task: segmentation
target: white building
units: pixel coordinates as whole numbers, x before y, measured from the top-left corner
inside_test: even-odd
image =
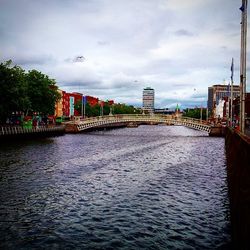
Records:
[[[225,101],[225,100],[220,99],[218,105],[216,107],[216,112],[215,110],[216,118],[223,118],[223,109]]]
[[[149,87],[143,89],[143,110],[149,113],[153,113],[154,111],[154,89],[153,89]]]

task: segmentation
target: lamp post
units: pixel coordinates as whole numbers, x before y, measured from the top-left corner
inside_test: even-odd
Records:
[[[200,123],[202,123],[202,114],[203,110],[202,105],[201,103],[200,112]]]
[[[86,104],[86,96],[82,96],[82,102],[81,113],[83,118],[85,119]]]
[[[247,37],[247,0],[242,0],[242,5],[240,9],[242,13],[241,14],[241,45],[240,64],[240,92],[241,90],[240,97],[240,129],[243,134],[245,131],[245,105],[246,85],[246,57]]]
[[[233,118],[233,86],[234,80],[233,82],[234,68],[234,60],[232,57],[231,72],[231,86],[230,93],[231,91],[230,100],[230,125],[232,128]]]
[[[113,104],[111,104],[110,107],[110,111],[109,115],[112,116],[113,114]]]
[[[99,112],[100,116],[103,116],[103,111],[104,101],[99,100],[98,104],[100,105],[100,114]]]

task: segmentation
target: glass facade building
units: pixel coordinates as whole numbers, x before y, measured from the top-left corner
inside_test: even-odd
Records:
[[[214,113],[216,107],[219,103],[219,101],[223,99],[225,97],[231,97],[231,86],[229,85],[214,85],[210,87],[208,87],[208,99],[207,103],[208,109],[210,112]],[[235,98],[240,95],[240,86],[238,85],[234,85],[233,88],[233,98]]]

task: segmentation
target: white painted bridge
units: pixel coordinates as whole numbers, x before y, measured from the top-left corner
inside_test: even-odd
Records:
[[[203,121],[202,122],[198,119],[180,117],[176,117],[171,115],[145,115],[141,114],[129,115],[122,115],[113,115],[94,117],[72,121],[66,123],[66,131],[70,132],[78,132],[99,127],[103,127],[107,126],[107,127],[119,125],[124,124],[124,125],[135,124],[156,124],[177,125],[184,126],[198,130],[203,131],[210,133],[211,131],[211,125],[207,124],[207,122]]]

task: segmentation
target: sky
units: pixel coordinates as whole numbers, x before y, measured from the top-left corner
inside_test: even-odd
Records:
[[[234,83],[239,84],[240,30],[241,12],[239,8],[241,4],[241,0],[92,0],[0,0],[0,62],[11,59],[15,65],[19,65],[26,70],[36,69],[56,80],[58,87],[68,92],[79,92],[85,95],[92,95],[104,100],[112,99],[117,103],[123,103],[141,106],[143,88],[150,87],[155,89],[155,107],[160,108],[173,108],[178,104],[181,108],[200,106],[206,107],[208,87],[214,84],[228,84],[231,76],[231,62],[233,57],[235,62]]]

